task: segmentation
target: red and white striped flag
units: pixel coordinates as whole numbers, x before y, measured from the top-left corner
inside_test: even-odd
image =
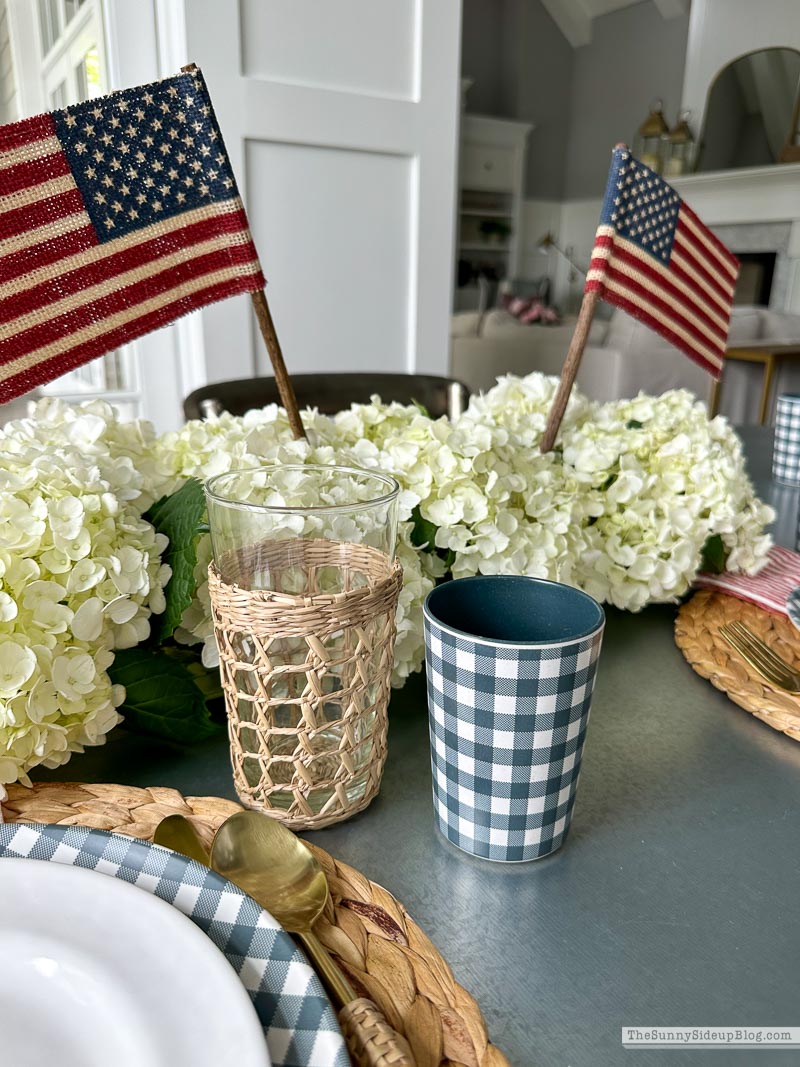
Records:
[[[0,128],[0,401],[8,400],[208,303],[239,293],[260,290],[265,282],[203,76],[197,69],[152,84],[115,93]]]
[[[753,603],[770,611],[787,615],[787,601],[791,593],[800,586],[800,554],[776,545],[771,547],[767,564],[755,577],[725,571],[719,574],[704,571],[698,574],[694,583],[695,587],[709,589]]]
[[[719,379],[722,373],[734,293],[739,267],[738,259],[708,229],[666,181],[632,156],[626,146],[618,146],[614,151],[602,212],[585,288],[587,292],[598,291],[601,297],[645,323]]]

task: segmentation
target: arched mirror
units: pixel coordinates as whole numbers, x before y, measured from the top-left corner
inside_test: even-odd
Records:
[[[800,149],[797,145],[800,116],[800,51],[789,48],[770,48],[749,53],[734,60],[720,71],[709,90],[698,154],[696,171],[716,171],[734,168],[763,166],[781,162],[800,161]]]

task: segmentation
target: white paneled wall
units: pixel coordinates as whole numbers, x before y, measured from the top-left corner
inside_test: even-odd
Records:
[[[268,296],[290,372],[364,370],[446,372],[453,269],[461,2],[457,0],[214,0],[185,0],[189,55],[203,68],[249,214],[254,236],[269,283]],[[203,312],[208,379],[216,380],[270,372],[245,299],[227,301]]]
[[[241,19],[246,31],[242,38],[242,63],[245,76],[322,89],[406,100],[416,99],[418,95],[418,65],[420,22],[416,3],[402,0],[338,0],[321,4],[318,0],[293,0],[289,3],[260,0],[241,0]]]
[[[322,370],[335,354],[335,370],[405,369],[409,360],[408,340],[412,298],[411,275],[411,225],[415,179],[413,161],[407,156],[271,141],[253,141],[248,145],[246,168],[251,220],[270,280],[269,299],[275,310],[282,345],[293,370]],[[276,210],[276,206],[301,202],[308,209]]]

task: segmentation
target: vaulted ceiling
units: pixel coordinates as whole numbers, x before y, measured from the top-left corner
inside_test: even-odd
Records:
[[[648,0],[541,0],[544,6],[572,46],[576,47],[590,43],[592,36],[592,19],[640,2],[652,2]],[[690,0],[652,0],[662,17],[666,19],[685,14],[689,10]]]

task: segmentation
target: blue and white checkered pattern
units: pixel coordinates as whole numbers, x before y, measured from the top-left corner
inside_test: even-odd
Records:
[[[318,980],[290,937],[273,918],[237,887],[201,865],[167,849],[127,837],[92,829],[31,824],[0,824],[0,857],[20,857],[59,862],[91,869],[127,881],[173,904],[203,930],[226,956],[247,989],[262,1025],[274,1067],[348,1067],[350,1062],[335,1014]]]
[[[785,394],[777,399],[772,473],[775,480],[792,485],[800,485],[800,396]]]
[[[796,629],[800,630],[800,585],[792,590],[787,599],[785,605],[787,614],[790,620]],[[800,530],[798,535],[800,538]]]
[[[558,849],[567,835],[573,807],[603,628],[585,638],[562,645],[518,647],[472,640],[441,628],[425,613],[426,655],[435,819],[444,836],[461,849],[486,859],[509,862],[538,859]]]

